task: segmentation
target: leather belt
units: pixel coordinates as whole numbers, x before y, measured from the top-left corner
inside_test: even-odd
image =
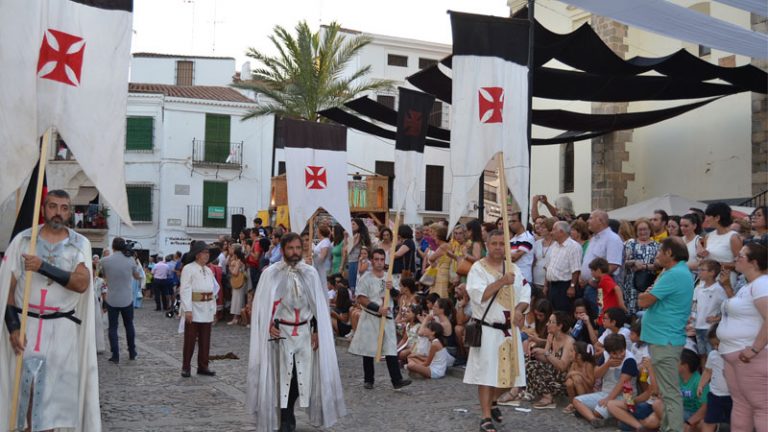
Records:
[[[49,314],[41,314],[28,310],[27,315],[30,317],[46,320],[50,319],[54,319],[65,318],[70,320],[76,324],[81,325],[81,320],[74,316],[75,311],[73,310],[66,312],[56,312]],[[17,313],[21,313],[22,309],[15,306],[11,306]]]
[[[296,322],[291,322],[282,320],[278,320],[279,324],[283,325],[292,326],[300,326],[305,325],[310,321],[304,320],[306,321]]]
[[[363,310],[369,314],[370,314],[376,317],[381,318],[381,314],[373,312],[366,308],[361,309]],[[392,317],[388,316],[385,318],[390,320],[393,319]]]
[[[212,301],[213,299],[213,293],[211,292],[193,292],[192,295],[192,301],[195,302],[203,302]]]

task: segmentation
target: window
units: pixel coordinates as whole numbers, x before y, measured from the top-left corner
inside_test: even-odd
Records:
[[[419,58],[419,60],[418,65],[419,69],[424,69],[437,64],[437,60],[433,59],[423,58]]]
[[[278,175],[281,175],[286,173],[286,162],[284,161],[279,161],[278,164]]]
[[[192,86],[194,82],[194,63],[191,61],[176,61],[176,85],[185,86]]]
[[[227,115],[206,114],[205,135],[204,160],[207,162],[226,163],[228,157],[230,153],[230,132],[231,118]]]
[[[152,222],[152,185],[127,185],[126,187],[129,209],[129,214],[133,222]]]
[[[126,142],[126,151],[134,151],[153,150],[153,117],[127,117]]]
[[[387,64],[393,66],[403,67],[407,67],[408,65],[408,57],[406,56],[401,55],[389,54]]]
[[[698,56],[701,57],[707,56],[711,54],[711,48],[703,45],[698,45]]]
[[[444,166],[426,165],[425,198],[424,209],[428,211],[443,211],[443,194]]]
[[[560,153],[560,167],[561,169],[560,193],[570,193],[574,192],[574,145],[571,141],[570,143],[561,144]]]
[[[227,226],[227,219],[229,216],[227,213],[228,191],[228,184],[224,182],[203,181],[203,227],[223,228]]]
[[[391,208],[393,204],[393,193],[394,175],[395,177],[394,168],[394,162],[386,161],[375,161],[375,171],[378,175],[387,176],[388,178],[388,207],[386,208]]]
[[[395,108],[395,97],[390,95],[377,95],[377,102],[389,108],[394,110]]]
[[[442,127],[443,114],[442,109],[443,111],[443,105],[441,101],[434,101],[431,113],[430,114],[428,124],[431,126]]]

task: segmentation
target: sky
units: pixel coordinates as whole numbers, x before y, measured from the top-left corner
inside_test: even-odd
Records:
[[[509,9],[505,0],[284,0],[134,0],[134,11],[132,52],[148,52],[172,54],[235,57],[238,70],[247,59],[245,52],[250,46],[270,54],[275,54],[268,37],[276,25],[280,25],[292,32],[298,22],[305,19],[314,31],[321,25],[336,21],[346,28],[364,32],[451,44],[451,33],[448,10],[500,16],[509,16]]]

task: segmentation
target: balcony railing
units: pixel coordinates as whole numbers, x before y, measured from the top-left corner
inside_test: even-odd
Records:
[[[755,207],[765,206],[768,205],[768,190],[766,190],[739,204],[740,206]]]
[[[193,159],[192,157],[193,166],[235,169],[242,169],[242,162],[243,142],[230,142],[210,141],[193,139]]]
[[[98,204],[92,204],[88,205],[76,205],[69,224],[76,229],[108,229],[108,225],[107,222],[109,214],[109,210],[108,208]]]
[[[187,227],[198,228],[231,228],[231,216],[235,214],[244,214],[244,207],[238,207],[210,206],[196,205],[187,205]]]

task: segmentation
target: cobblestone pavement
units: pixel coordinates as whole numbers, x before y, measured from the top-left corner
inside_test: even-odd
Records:
[[[219,323],[213,327],[211,355],[222,355],[232,351],[240,359],[212,361],[211,368],[217,372],[215,377],[196,376],[194,372],[195,358],[192,378],[180,378],[182,338],[177,332],[178,320],[166,318],[164,313],[154,311],[154,304],[145,302],[143,308],[136,311],[137,349],[140,357],[134,361],[128,361],[123,328],[120,329],[121,361],[118,366],[108,362],[109,353],[99,355],[100,394],[104,431],[128,431],[255,431],[256,427],[244,408],[248,359],[249,329]],[[476,388],[462,383],[460,378],[452,375],[437,381],[417,380],[410,386],[398,391],[392,390],[384,363],[376,365],[376,387],[372,390],[362,389],[362,360],[347,353],[345,347],[339,346],[337,350],[348,413],[331,431],[474,431],[478,429],[479,405],[476,400]],[[499,431],[587,431],[592,429],[586,422],[560,412],[561,406],[555,410],[520,412],[510,407],[502,407],[506,419]],[[324,431],[308,424],[306,416],[297,408],[298,431]]]

